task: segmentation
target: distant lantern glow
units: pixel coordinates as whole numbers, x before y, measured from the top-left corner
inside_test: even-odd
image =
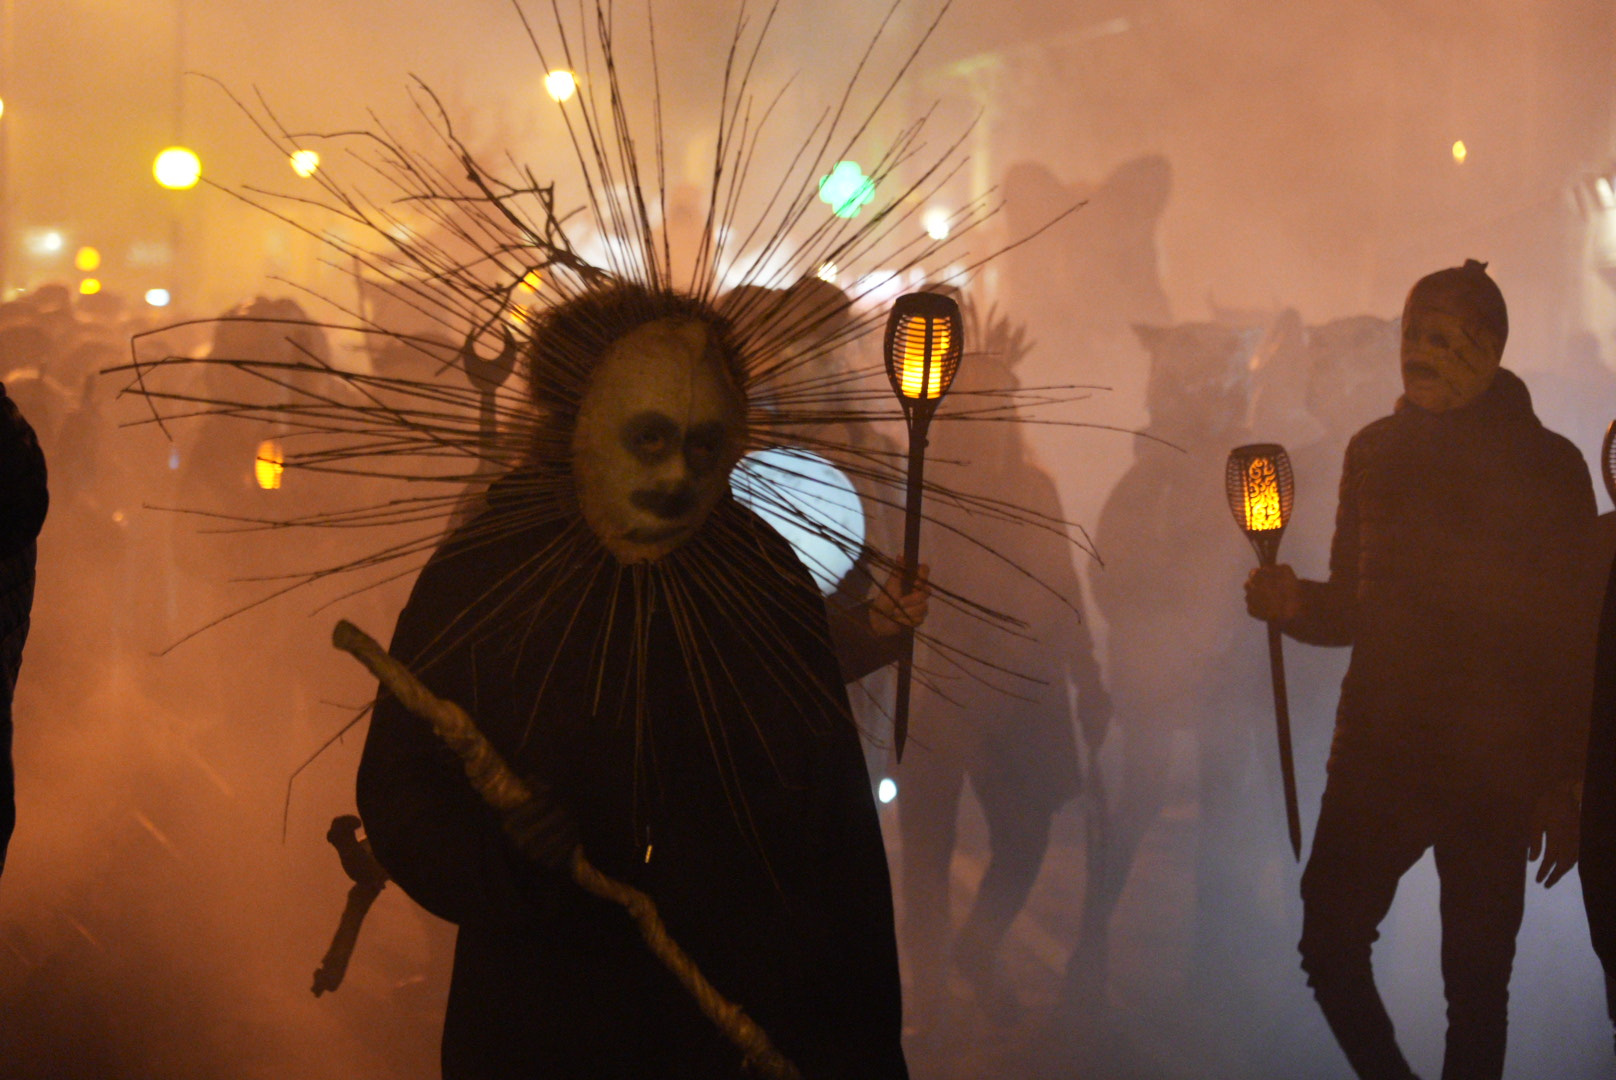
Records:
[[[550,98],[559,103],[564,103],[573,97],[577,89],[577,78],[573,72],[563,69],[558,69],[549,72],[545,77],[544,82],[545,90]]]
[[[816,273],[818,279],[833,285],[836,284],[839,274],[839,267],[833,262],[826,262],[820,266]]]
[[[841,161],[831,172],[819,179],[819,199],[829,205],[838,217],[847,218],[856,217],[864,206],[874,199],[875,181],[864,175],[860,166],[854,161]]]
[[[296,175],[302,178],[310,178],[316,173],[320,164],[320,155],[314,150],[297,150],[290,155],[290,165]]]
[[[274,440],[266,440],[259,445],[254,465],[254,473],[257,484],[262,490],[276,490],[281,488],[284,469],[284,453],[279,443]]]
[[[77,250],[75,257],[75,268],[81,272],[89,273],[98,269],[101,264],[101,254],[95,247],[85,246]]]
[[[81,295],[94,295],[100,292],[102,288],[102,284],[98,279],[91,277],[87,277],[80,281],[78,290]]]
[[[30,234],[27,239],[26,245],[31,254],[42,256],[58,254],[63,251],[66,242],[61,232],[52,229]]]
[[[168,290],[160,288],[154,288],[146,291],[143,298],[150,307],[165,307],[169,305],[171,298]]]
[[[153,174],[160,186],[170,190],[188,190],[198,183],[201,173],[200,160],[193,151],[180,147],[171,147],[161,152],[154,161]]]
[[[543,280],[541,273],[537,270],[531,270],[522,279],[521,286],[527,293],[536,293],[542,288]]]
[[[1463,165],[1467,159],[1468,153],[1467,147],[1463,140],[1458,140],[1453,143],[1452,150],[1452,155],[1456,164]]]
[[[923,217],[923,226],[927,234],[931,239],[939,241],[946,240],[950,234],[950,214],[946,209],[934,208],[927,211]]]
[[[898,793],[898,785],[891,777],[883,777],[878,784],[877,795],[880,802],[888,805],[894,801]]]

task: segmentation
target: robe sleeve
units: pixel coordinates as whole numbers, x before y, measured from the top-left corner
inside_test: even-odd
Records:
[[[1357,489],[1360,475],[1358,444],[1355,438],[1346,451],[1340,488],[1335,530],[1331,546],[1329,579],[1325,582],[1302,580],[1302,607],[1299,615],[1281,627],[1287,635],[1304,643],[1319,646],[1349,646],[1354,641],[1360,558],[1360,521]]]
[[[855,727],[850,723],[827,737],[821,749],[818,770],[816,818],[820,837],[822,905],[831,924],[823,929],[839,955],[833,984],[821,988],[822,1006],[829,1028],[842,1034],[835,1044],[816,1048],[815,1060],[800,1062],[811,1075],[899,1080],[908,1076],[901,1044],[902,1010],[890,879],[880,827],[862,750]]]
[[[377,859],[406,893],[432,913],[453,923],[512,924],[529,922],[551,911],[567,882],[563,874],[525,861],[502,830],[499,816],[473,790],[453,752],[434,735],[428,722],[410,713],[385,690],[378,696],[358,773],[358,808]],[[405,662],[436,695],[459,703],[476,719],[475,649],[466,642],[442,644],[448,627],[465,624],[469,598],[480,595],[473,558],[440,555],[424,570],[398,622],[390,652]]]

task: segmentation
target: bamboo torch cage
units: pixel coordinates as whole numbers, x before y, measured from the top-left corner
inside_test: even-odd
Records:
[[[907,407],[923,402],[935,406],[947,392],[957,372],[963,351],[963,329],[960,309],[952,298],[936,293],[918,292],[900,296],[889,314],[884,345],[887,372],[894,391]]]
[[[1231,450],[1226,467],[1226,492],[1230,508],[1236,522],[1252,544],[1262,565],[1275,564],[1280,540],[1291,515],[1294,497],[1294,477],[1288,455],[1283,447],[1276,444],[1251,444]]]

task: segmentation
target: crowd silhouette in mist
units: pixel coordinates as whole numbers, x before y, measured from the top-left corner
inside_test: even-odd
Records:
[[[1215,312],[1212,320],[1172,323],[1154,266],[1153,231],[1172,182],[1166,161],[1152,157],[1127,164],[1091,192],[1098,211],[1082,228],[1108,243],[1064,248],[1065,277],[1009,260],[1007,316],[973,310],[974,358],[956,390],[1013,386],[1056,349],[1115,371],[1143,369],[1147,420],[1133,436],[1133,459],[1103,503],[1089,566],[1063,524],[1062,463],[1042,458],[1019,426],[940,422],[933,449],[966,492],[1012,499],[1052,526],[1029,530],[955,507],[940,509],[925,552],[940,589],[1015,617],[1024,630],[1007,634],[953,604],[934,605],[921,651],[913,743],[900,768],[883,751],[884,672],[849,671],[871,782],[894,773],[901,794],[883,822],[895,862],[909,1072],[948,1076],[965,1032],[1036,1029],[1025,1068],[1143,1076],[1143,1058],[1107,1035],[1118,920],[1151,863],[1184,746],[1193,769],[1194,841],[1181,874],[1192,884],[1184,994],[1206,1012],[1195,1032],[1210,1074],[1270,1075],[1263,1033],[1299,1015],[1268,976],[1294,960],[1298,923],[1307,982],[1351,1069],[1374,1080],[1412,1077],[1371,974],[1371,948],[1405,871],[1431,849],[1441,878],[1442,970],[1449,1006],[1445,1080],[1503,1076],[1509,980],[1531,858],[1550,886],[1578,861],[1594,945],[1607,970],[1616,964],[1616,586],[1608,592],[1616,526],[1598,519],[1586,463],[1590,401],[1609,401],[1610,377],[1590,338],[1573,341],[1535,413],[1527,383],[1500,364],[1509,327],[1504,299],[1478,262],[1440,271],[1416,283],[1400,320],[1361,315],[1308,326],[1296,312]],[[282,569],[264,547],[232,568],[185,523],[141,508],[201,503],[243,520],[265,517],[266,491],[252,476],[257,444],[227,420],[202,421],[175,445],[150,427],[118,432],[103,369],[120,363],[151,318],[50,286],[0,306],[0,677],[7,742],[40,538],[40,572],[74,579],[35,614],[24,679],[50,678],[52,709],[71,714],[123,670],[230,603],[222,579]],[[160,1062],[132,1055],[113,989],[131,967],[35,927],[15,925],[1,935],[11,946],[0,994],[34,1021],[0,1033],[8,1076],[160,1075]],[[1236,592],[1251,558],[1222,501],[1223,457],[1233,445],[1278,434],[1290,443],[1301,488],[1284,564],[1249,575],[1247,613],[1312,646],[1289,654],[1305,802],[1322,799],[1306,869],[1298,881],[1284,847],[1267,678]],[[222,739],[220,725],[250,696],[230,658],[253,650],[283,701],[303,651],[295,629],[235,631],[226,622],[212,656],[177,686],[152,673],[132,675],[141,692],[198,719],[162,751],[174,782],[137,812],[162,844],[219,839],[190,818],[208,769],[174,762]],[[1074,805],[1085,826],[1067,954],[1049,1008],[1031,1009],[1003,947],[1047,863],[1062,809]],[[225,321],[140,345],[160,353],[332,358],[320,330]],[[122,927],[105,870],[60,907],[92,942]],[[986,826],[987,860],[958,915],[961,804],[967,783]],[[1011,174],[1011,214],[1038,215],[1073,192],[1033,164]],[[442,875],[446,853],[402,856],[404,827],[377,849],[418,881]],[[865,490],[871,546],[892,545],[899,513]],[[813,1076],[855,1066],[814,1052],[824,1033],[791,1033]],[[905,1071],[889,1025],[852,1052],[884,1055],[881,1076]],[[875,585],[865,567],[831,601],[858,612]],[[65,996],[96,1017],[65,1050],[70,1013],[47,1003]],[[297,305],[260,299],[233,314],[297,321]],[[405,798],[372,784],[362,810],[376,822]],[[22,741],[45,745],[44,717],[19,711]],[[825,360],[843,372],[872,361],[856,344]],[[867,430],[866,454],[898,453],[897,436]],[[485,896],[434,907],[457,922]],[[487,1075],[517,1075],[522,1067],[501,1050]],[[533,881],[516,879],[505,901],[532,902]],[[151,900],[172,882],[150,875],[136,892]],[[1552,410],[1576,441],[1553,434],[1539,417]],[[126,840],[107,841],[114,861],[135,858]],[[588,918],[575,963],[591,964]],[[0,869],[12,823],[0,816]],[[799,290],[827,303],[829,285]]]

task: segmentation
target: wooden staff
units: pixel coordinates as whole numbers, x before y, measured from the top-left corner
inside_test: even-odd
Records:
[[[409,711],[427,721],[438,736],[457,754],[472,786],[485,801],[500,813],[507,833],[526,857],[547,861],[537,848],[537,817],[530,812],[531,792],[457,704],[435,696],[403,665],[357,627],[343,619],[334,627],[333,644],[362,662]],[[743,1054],[746,1062],[771,1080],[801,1080],[801,1072],[774,1047],[768,1036],[739,1006],[725,998],[703,975],[696,964],[669,935],[653,901],[646,893],[606,876],[587,860],[580,845],[573,850],[570,861],[571,878],[593,896],[620,905],[632,918],[653,954],[691,992],[702,1011]]]

